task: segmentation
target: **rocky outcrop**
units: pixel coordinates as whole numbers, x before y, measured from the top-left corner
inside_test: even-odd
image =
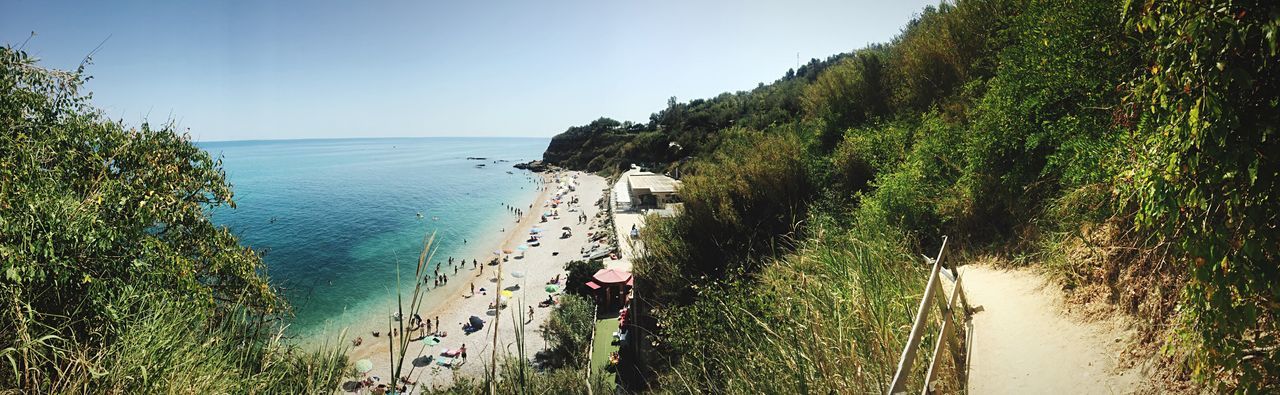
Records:
[[[545,172],[553,169],[555,166],[550,166],[546,164],[540,160],[534,160],[529,162],[523,163],[516,163],[513,167],[518,169],[527,170],[534,172]]]

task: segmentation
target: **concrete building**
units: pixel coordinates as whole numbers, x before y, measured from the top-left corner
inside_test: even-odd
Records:
[[[669,203],[678,201],[677,194],[680,184],[678,180],[662,175],[644,172],[629,175],[628,182],[630,199],[633,207],[656,208],[664,208]]]
[[[622,211],[628,211],[638,209],[665,209],[669,203],[679,202],[678,193],[681,182],[670,177],[641,170],[633,165],[632,169],[622,174],[612,190],[615,210]]]

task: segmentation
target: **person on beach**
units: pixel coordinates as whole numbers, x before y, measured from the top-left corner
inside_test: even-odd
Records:
[[[439,322],[439,318],[437,315],[435,318],[435,325],[438,330],[440,327]]]
[[[470,284],[470,291],[471,295],[474,295],[475,293],[475,291],[474,282]]]
[[[534,310],[532,306],[531,305],[528,309],[528,319],[525,323],[529,323],[533,321],[534,315]]]
[[[460,355],[463,360],[467,360],[467,355],[466,346],[464,343],[460,348]]]

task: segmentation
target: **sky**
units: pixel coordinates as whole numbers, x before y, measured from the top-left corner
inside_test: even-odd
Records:
[[[136,2],[6,0],[0,3],[0,45],[21,46],[48,68],[73,69],[92,52],[88,90],[93,91],[93,103],[112,118],[130,123],[175,121],[198,141],[353,137],[484,136],[547,137],[602,116],[644,123],[673,96],[681,100],[704,98],[772,82],[800,63],[890,40],[922,8],[938,1],[556,1],[178,1]]]

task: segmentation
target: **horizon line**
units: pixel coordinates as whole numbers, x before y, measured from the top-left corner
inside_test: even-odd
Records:
[[[513,138],[522,139],[550,139],[553,137],[511,136],[373,136],[371,137],[313,137],[291,138],[265,138],[243,139],[230,139],[198,140],[193,138],[191,142],[198,143],[244,142],[296,141],[315,140],[347,140],[370,139],[420,139],[443,138],[461,138],[484,139],[509,139]]]

